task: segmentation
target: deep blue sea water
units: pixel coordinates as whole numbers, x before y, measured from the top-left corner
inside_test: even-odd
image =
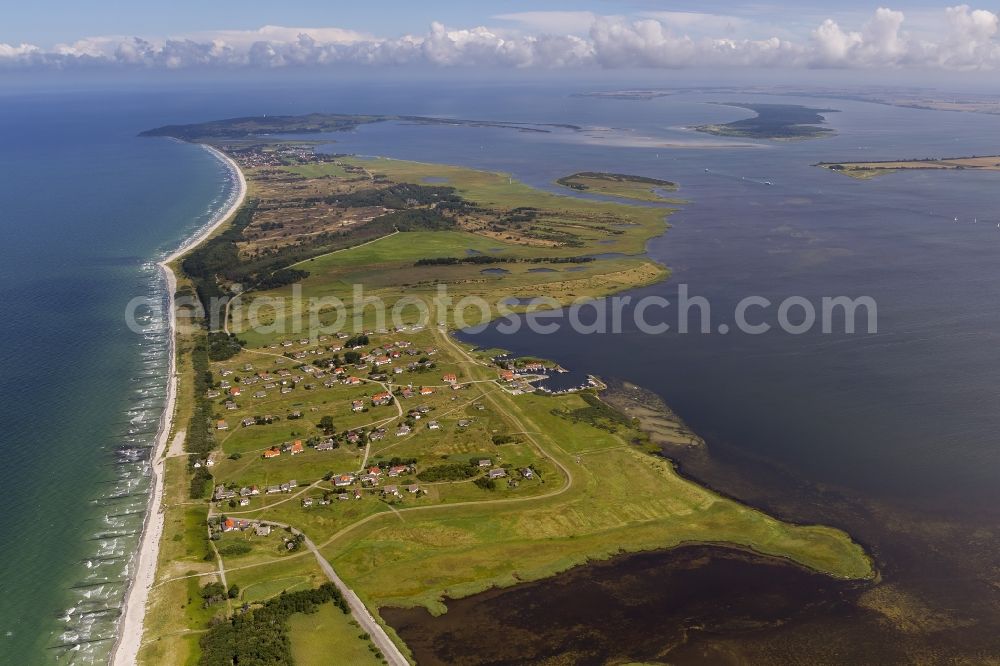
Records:
[[[634,173],[677,181],[689,203],[671,218],[672,231],[649,244],[649,255],[674,269],[674,280],[640,291],[674,298],[680,281],[724,312],[743,295],[873,295],[879,302],[878,336],[644,336],[631,329],[617,338],[572,335],[477,338],[484,343],[549,357],[574,370],[631,380],[659,393],[707,439],[719,459],[750,459],[790,473],[798,485],[837,488],[893,520],[837,518],[886,556],[888,573],[910,583],[962,555],[955,535],[976,529],[978,549],[947,583],[965,596],[946,601],[939,589],[909,588],[932,606],[977,598],[976,614],[995,603],[983,581],[992,576],[1000,464],[998,390],[1000,212],[995,173],[901,174],[863,183],[810,167],[816,161],[1000,152],[1000,117],[909,110],[840,100],[790,99],[786,101],[842,109],[829,119],[840,135],[819,141],[743,146],[682,130],[683,126],[745,118],[747,111],[704,102],[753,101],[751,96],[684,95],[647,102],[571,97],[586,86],[446,87],[324,84],[281,89],[211,87],[164,91],[3,96],[0,100],[0,236],[0,301],[5,315],[0,333],[0,425],[3,557],[0,572],[0,663],[99,661],[106,654],[145,497],[144,465],[115,465],[115,446],[152,437],[162,393],[163,339],[138,337],[124,326],[124,305],[134,296],[159,293],[149,262],[206,222],[231,192],[226,170],[202,149],[166,140],[138,140],[135,133],[153,126],[242,115],[320,111],[416,114],[584,125],[590,132],[521,133],[508,130],[381,124],[337,136],[329,149],[503,170],[533,185],[553,189],[554,178],[583,169]],[[792,502],[777,502],[793,519],[811,519],[822,502],[797,494]],[[902,521],[923,515],[937,531],[901,546]],[[762,502],[792,490],[775,486]]]

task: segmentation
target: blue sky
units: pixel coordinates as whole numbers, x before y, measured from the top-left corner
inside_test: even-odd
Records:
[[[434,20],[450,26],[510,25],[514,22],[492,18],[504,14],[545,11],[589,11],[596,14],[629,16],[658,11],[695,12],[742,16],[785,27],[790,31],[813,26],[828,16],[844,19],[868,16],[880,5],[907,10],[940,9],[947,3],[912,0],[897,3],[887,2],[773,2],[737,3],[714,0],[670,2],[651,0],[573,0],[481,2],[462,2],[438,0],[401,0],[376,2],[241,0],[178,0],[150,2],[143,0],[102,0],[93,3],[76,0],[34,0],[7,3],[0,26],[0,42],[11,44],[26,42],[47,46],[91,36],[112,35],[163,36],[215,30],[254,29],[266,25],[309,27],[340,27],[386,36],[395,36],[424,30]]]
[[[847,0],[837,3],[779,0],[735,4],[714,0],[663,2],[652,0],[550,0],[544,4],[522,0],[499,2],[445,2],[441,0],[378,2],[281,2],[274,0],[105,0],[96,4],[72,0],[34,0],[5,7],[0,24],[0,69],[11,71],[47,69],[62,71],[99,68],[149,70],[399,67],[605,70],[626,69],[752,68],[843,69],[979,72],[1000,70],[1000,16],[988,7],[924,0],[876,3]]]

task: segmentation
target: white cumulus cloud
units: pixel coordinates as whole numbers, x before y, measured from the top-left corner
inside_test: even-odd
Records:
[[[925,67],[954,70],[994,70],[1000,67],[1000,19],[995,12],[962,5],[941,9],[931,31],[907,32],[905,12],[879,7],[863,25],[846,27],[830,17],[803,36],[769,34],[759,25],[738,17],[692,12],[650,12],[637,17],[599,16],[589,12],[527,12],[499,15],[493,19],[517,26],[454,28],[435,21],[425,33],[386,38],[335,27],[301,27],[265,26],[256,30],[226,30],[160,38],[125,36],[92,37],[48,48],[27,44],[0,44],[0,68],[10,69],[99,67],[104,66],[176,69],[205,67],[226,68],[254,68],[421,65],[433,67],[584,68],[786,67],[869,68]]]

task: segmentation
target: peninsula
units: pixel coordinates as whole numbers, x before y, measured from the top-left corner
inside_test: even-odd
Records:
[[[695,543],[723,544],[782,559],[842,580],[874,577],[872,559],[844,532],[824,525],[790,525],[681,477],[656,444],[663,435],[696,440],[671,413],[657,420],[655,436],[592,389],[552,396],[535,388],[552,367],[542,359],[512,359],[495,350],[473,350],[455,341],[449,331],[493,318],[495,313],[440,310],[435,299],[443,285],[454,300],[547,296],[564,305],[582,296],[598,297],[662,280],[669,271],[641,254],[648,240],[665,232],[671,209],[556,195],[521,184],[507,175],[451,166],[322,153],[315,142],[287,141],[233,128],[234,122],[157,129],[149,133],[210,144],[228,157],[247,181],[246,199],[224,224],[183,255],[171,258],[177,394],[155,462],[163,470],[162,537],[137,651],[139,663],[230,664],[249,654],[308,665],[334,653],[349,664],[406,663],[413,658],[378,609],[421,606],[444,614],[446,599],[551,576],[593,559]],[[399,316],[394,322],[380,319],[377,308],[350,300],[357,284]],[[297,132],[315,121],[297,117],[266,131]],[[616,174],[615,186],[666,187]],[[606,178],[576,173],[586,186],[605,184]],[[423,318],[416,301],[442,317]]]
[[[678,185],[673,182],[649,177],[623,174],[596,172],[579,172],[557,179],[556,184],[579,191],[640,201],[670,203],[680,203],[676,200],[663,195],[663,193],[676,191]]]
[[[907,160],[872,161],[864,162],[820,162],[815,165],[853,178],[865,180],[878,176],[908,170],[959,170],[1000,171],[1000,156],[974,156],[947,158],[930,158]]]

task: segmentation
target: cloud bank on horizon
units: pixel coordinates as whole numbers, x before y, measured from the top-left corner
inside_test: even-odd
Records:
[[[1000,17],[994,12],[963,5],[944,8],[930,23],[932,30],[907,31],[904,12],[881,7],[856,29],[846,29],[829,17],[805,34],[794,36],[777,27],[772,30],[784,36],[738,36],[752,31],[744,18],[681,12],[652,12],[636,18],[597,15],[589,12],[529,12],[496,16],[501,23],[516,24],[516,28],[477,27],[455,30],[435,21],[426,33],[386,38],[339,28],[295,28],[268,26],[253,31],[218,31],[175,38],[91,37],[45,49],[34,44],[0,44],[0,69],[74,69],[84,67],[144,68],[149,69],[321,67],[346,66],[398,66],[539,68],[659,68],[726,67],[859,68],[929,68],[947,70],[992,70],[1000,68]]]

